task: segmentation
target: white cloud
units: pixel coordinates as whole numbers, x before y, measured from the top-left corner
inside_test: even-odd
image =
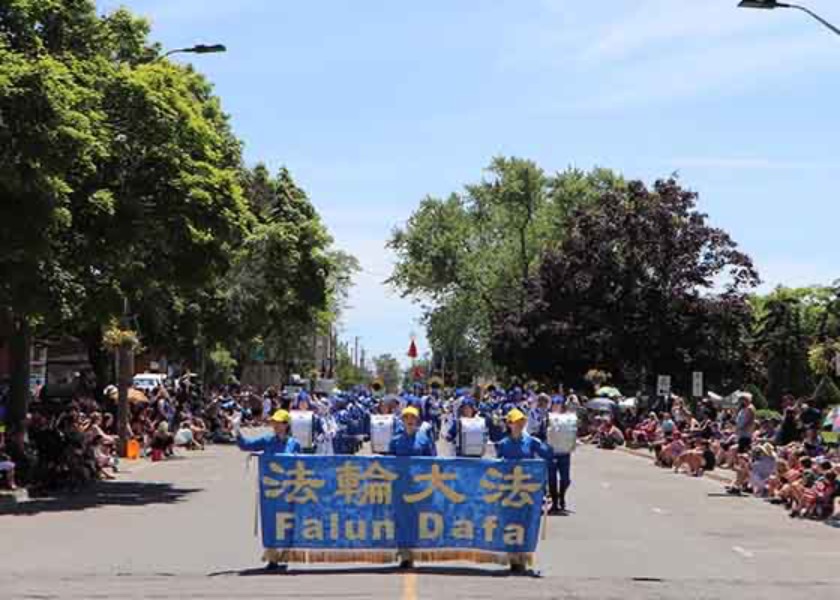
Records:
[[[731,170],[792,170],[796,171],[823,170],[835,170],[840,169],[840,162],[813,160],[791,160],[754,157],[685,157],[665,160],[660,162],[678,168],[701,168]]]
[[[839,54],[836,40],[789,14],[771,14],[737,9],[732,0],[648,0],[630,3],[616,0],[605,0],[582,7],[580,3],[569,4],[565,12],[546,8],[541,20],[520,26],[504,44],[499,61],[503,70],[534,71],[569,83],[562,88],[562,100],[547,99],[548,107],[575,113],[598,112],[671,103],[677,100],[738,94],[790,75],[835,68]]]

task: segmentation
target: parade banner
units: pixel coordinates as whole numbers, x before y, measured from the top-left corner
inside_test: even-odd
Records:
[[[538,539],[546,470],[543,460],[490,460],[416,457],[264,455],[260,457],[259,490],[263,544],[266,549],[266,559],[281,562],[392,562],[398,550],[410,550],[416,561],[462,560],[506,564],[513,553],[524,562],[531,562]]]

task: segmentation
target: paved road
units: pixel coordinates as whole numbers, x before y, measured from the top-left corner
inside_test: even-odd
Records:
[[[707,479],[694,479],[655,469],[647,460],[622,453],[583,448],[576,453],[573,466],[572,516],[552,518],[548,538],[538,550],[543,578],[511,578],[501,569],[435,565],[405,575],[387,567],[297,568],[287,575],[268,575],[259,570],[259,542],[253,537],[254,492],[243,455],[231,447],[217,447],[163,463],[135,465],[119,482],[100,485],[96,493],[59,503],[41,502],[26,503],[14,512],[0,508],[0,598],[274,598],[279,597],[412,599],[417,598],[762,598],[837,598],[840,593],[840,529],[823,524],[790,520],[783,511],[753,499],[720,496],[721,484]]]

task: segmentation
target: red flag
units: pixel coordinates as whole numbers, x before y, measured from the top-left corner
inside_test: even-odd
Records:
[[[422,367],[418,366],[414,368],[413,377],[415,381],[418,381],[424,378],[424,371]]]
[[[414,339],[412,339],[410,345],[407,355],[412,359],[416,359],[418,355],[418,353],[416,345]]]

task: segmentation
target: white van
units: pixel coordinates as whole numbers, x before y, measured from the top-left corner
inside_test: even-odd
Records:
[[[164,386],[167,379],[166,374],[154,373],[141,373],[133,376],[133,387],[142,391],[147,394],[148,394],[156,388],[160,386]]]

